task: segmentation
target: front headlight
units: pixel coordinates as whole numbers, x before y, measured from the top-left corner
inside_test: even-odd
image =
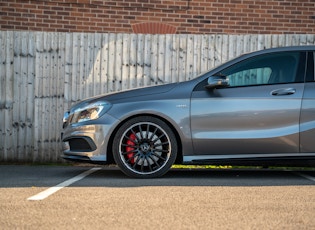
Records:
[[[78,123],[86,121],[93,120],[97,119],[107,112],[111,107],[111,104],[107,102],[95,102],[95,103],[82,107],[83,108],[78,108],[74,110],[72,115],[70,115],[71,117],[70,123],[72,124],[74,123]]]

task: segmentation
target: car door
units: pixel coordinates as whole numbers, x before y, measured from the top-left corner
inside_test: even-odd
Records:
[[[306,80],[304,94],[302,102],[301,114],[300,125],[300,132],[301,130],[300,139],[300,149],[301,153],[315,153],[315,144],[314,140],[315,134],[315,93],[314,70],[314,56],[313,52],[309,52],[307,59],[307,63]]]
[[[213,75],[220,76],[224,76],[229,83],[229,86],[224,88],[206,89],[200,86],[207,84],[206,80],[196,87],[192,94],[191,103],[191,126],[194,151],[195,155],[216,154],[280,154],[295,153],[299,152],[299,123],[301,104],[304,87],[304,65],[306,53],[300,52],[281,52],[261,55],[247,59],[225,69]]]

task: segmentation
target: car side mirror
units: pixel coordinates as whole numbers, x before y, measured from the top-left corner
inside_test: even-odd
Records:
[[[207,89],[224,88],[228,87],[229,85],[229,79],[225,76],[210,76],[208,79],[206,87]]]

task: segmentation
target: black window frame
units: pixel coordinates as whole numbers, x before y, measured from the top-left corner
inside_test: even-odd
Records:
[[[308,82],[314,82],[315,80],[315,62],[314,55],[315,57],[315,52],[308,52],[307,59],[307,63],[305,76],[305,80],[306,84]]]

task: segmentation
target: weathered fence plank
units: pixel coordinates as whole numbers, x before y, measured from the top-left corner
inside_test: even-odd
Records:
[[[10,161],[15,157],[14,151],[15,151],[13,140],[14,142],[13,130],[12,126],[13,122],[12,112],[14,103],[13,92],[14,92],[13,87],[14,78],[13,80],[14,72],[13,64],[14,56],[14,35],[12,31],[5,31],[0,33],[1,53],[1,60],[0,64],[1,68],[0,73],[1,90],[0,95],[1,95],[0,102],[0,113],[1,117],[0,122],[0,131],[1,138],[0,149],[0,159]]]
[[[60,136],[63,112],[71,105],[87,97],[110,92],[145,86],[182,81],[194,78],[198,74],[216,66],[243,53],[272,47],[296,45],[315,45],[315,35],[223,35],[160,35],[126,34],[59,33],[37,32],[0,31],[0,156],[0,161],[56,162],[60,160]]]

